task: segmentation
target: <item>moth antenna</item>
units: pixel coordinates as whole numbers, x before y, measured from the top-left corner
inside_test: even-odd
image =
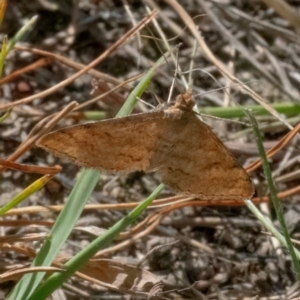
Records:
[[[192,54],[190,62],[190,65],[189,70],[193,70],[194,66],[194,58],[196,54],[197,48],[197,42],[195,38],[194,42]],[[193,81],[192,72],[189,72],[188,81],[188,85],[191,90],[193,86]],[[198,26],[197,27],[198,29]]]
[[[176,63],[175,67],[174,74],[171,85],[168,98],[167,101],[167,103],[170,103],[171,101],[171,99],[175,83],[178,72],[178,68],[179,64],[178,59],[178,52],[180,51],[177,51],[176,56],[177,60],[176,58]]]
[[[226,90],[228,88],[236,87],[244,85],[255,82],[257,82],[257,80],[251,80],[249,81],[244,83],[240,83],[227,86],[222,87],[208,91],[198,94],[194,95],[194,97],[197,97],[202,96],[207,94],[212,93],[216,91],[222,90]]]
[[[135,95],[135,96],[139,101],[147,106],[148,106],[153,109],[155,108],[155,106],[147,102],[139,97]],[[159,100],[158,102],[160,102]],[[156,99],[157,101],[157,98]]]
[[[228,119],[220,117],[209,115],[201,113],[196,113],[197,115],[201,115],[201,117],[213,119],[221,121],[225,121],[227,122],[239,124],[244,126],[251,127],[252,125],[250,123],[236,120]]]
[[[131,10],[127,0],[122,0],[124,8],[127,13],[128,16],[131,21],[132,25],[135,26],[137,25],[137,22],[134,16],[134,15]],[[136,35],[136,39],[139,52],[141,52],[142,46],[143,45],[142,42],[140,31],[138,31]],[[140,54],[137,59],[137,66],[140,66],[141,56]]]
[[[171,47],[165,35],[157,21],[154,19],[152,19],[152,21],[156,29],[164,44],[166,48],[166,50],[170,51],[171,49]],[[171,51],[171,57],[173,61],[175,66],[178,65],[178,72],[177,72],[180,76],[184,86],[187,91],[188,88],[188,84],[184,76],[180,75],[182,74],[182,71],[180,66],[178,63],[178,57],[175,57],[173,53]],[[151,11],[149,7],[145,5],[147,12],[149,12]],[[163,52],[158,45],[158,48],[163,54]],[[157,43],[155,44],[159,45]],[[147,28],[149,29],[148,26]],[[151,33],[151,30],[150,31]]]

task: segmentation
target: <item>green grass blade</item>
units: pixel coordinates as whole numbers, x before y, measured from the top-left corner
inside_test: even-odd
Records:
[[[2,76],[4,64],[6,55],[7,55],[7,36],[4,36],[3,40],[2,45],[0,56],[0,76]]]
[[[35,22],[37,18],[37,16],[34,16],[16,33],[14,37],[9,40],[7,47],[7,53],[9,53],[13,48],[16,43],[21,40],[25,33],[29,31]]]
[[[11,109],[7,111],[3,114],[4,115],[0,117],[0,125],[4,120],[5,122],[5,118],[6,120],[10,115],[12,111],[12,109]]]
[[[4,214],[11,209],[15,207],[20,203],[39,190],[53,177],[51,176],[47,175],[37,180],[26,188],[16,196],[10,201],[4,205],[0,208],[0,216]]]
[[[162,184],[157,187],[153,193],[126,216],[119,221],[106,232],[96,239],[74,257],[65,264],[66,271],[59,273],[55,273],[48,278],[32,295],[28,300],[37,300],[44,299],[49,296],[53,292],[76,271],[81,267],[92,257],[101,249],[105,247],[110,243],[123,231],[139,217],[140,215],[147,207],[154,200],[164,187]]]
[[[276,189],[273,181],[272,174],[265,150],[263,146],[262,137],[259,129],[258,124],[252,112],[248,110],[245,111],[250,118],[255,135],[258,148],[262,162],[263,169],[265,174],[270,192],[270,197],[276,212],[277,217],[280,223],[284,238],[285,238],[286,244],[291,256],[295,270],[297,274],[298,280],[300,279],[300,264],[295,252],[295,250],[291,241],[281,207],[281,203],[278,198]]]
[[[57,255],[59,250],[66,240],[71,232],[92,192],[100,177],[99,171],[91,170],[84,170],[81,174],[81,180],[77,181],[63,209],[59,215],[49,234],[49,237],[44,244],[34,260],[31,266],[50,266],[54,259]],[[11,294],[8,299],[19,300],[27,299],[34,291],[44,276],[45,272],[39,272],[37,273],[32,273],[24,275],[18,283]]]
[[[287,248],[288,247],[287,244],[285,237],[276,229],[272,223],[267,217],[263,215],[253,202],[250,200],[245,200],[245,203],[246,205],[251,211],[255,216],[266,228],[281,244],[282,245]],[[294,248],[297,259],[300,260],[300,252],[296,249]]]

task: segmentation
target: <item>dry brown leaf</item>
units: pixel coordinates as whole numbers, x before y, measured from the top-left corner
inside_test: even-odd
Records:
[[[124,292],[130,291],[145,292],[149,292],[155,284],[162,282],[150,272],[146,270],[132,265],[121,263],[115,260],[107,259],[101,259],[97,260],[91,260],[79,271],[102,282],[104,286],[109,287],[109,285],[115,289]]]

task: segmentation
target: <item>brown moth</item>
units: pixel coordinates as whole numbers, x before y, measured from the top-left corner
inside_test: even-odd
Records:
[[[195,103],[191,93],[187,92],[178,96],[175,105],[164,110],[132,115],[122,118],[109,119],[98,122],[68,127],[63,129],[52,132],[44,136],[37,142],[38,146],[43,148],[56,156],[68,159],[81,167],[92,168],[113,173],[128,173],[136,171],[157,172],[161,177],[163,182],[179,193],[205,200],[241,200],[251,198],[254,192],[250,178],[244,169],[239,164],[230,152],[206,124],[199,120],[192,109]]]

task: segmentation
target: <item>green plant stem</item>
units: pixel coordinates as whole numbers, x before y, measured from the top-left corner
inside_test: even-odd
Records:
[[[298,281],[300,278],[300,265],[298,260],[292,243],[290,237],[284,218],[283,212],[281,208],[281,203],[277,196],[277,191],[274,184],[270,167],[266,154],[265,150],[263,146],[262,137],[259,129],[258,124],[254,116],[252,111],[246,110],[247,114],[250,118],[255,135],[258,148],[262,162],[263,169],[265,174],[270,192],[270,197],[276,212],[277,217],[280,223],[283,233],[283,235],[286,241],[287,247],[290,253],[293,263],[297,275]]]
[[[207,107],[203,108],[199,107],[199,114],[200,113],[216,116],[222,118],[232,118],[236,117],[237,118],[245,116],[244,109],[250,109],[254,111],[255,115],[271,115],[265,108],[260,105],[250,105],[249,106],[245,106],[223,107]],[[270,104],[271,107],[275,109],[278,113],[283,114],[290,116],[300,114],[300,105],[293,103],[276,103],[274,104]]]
[[[94,120],[94,121],[106,119],[107,117],[107,115],[105,111],[87,111],[83,112],[83,114],[86,120]]]
[[[250,109],[254,111],[256,115],[262,116],[263,115],[270,115],[270,113],[263,107],[259,105],[250,105],[248,106],[222,107],[202,107],[202,108],[198,106],[198,110],[200,114],[205,114],[222,118],[240,118],[245,116],[243,109]],[[300,105],[293,103],[278,103],[274,104],[269,105],[279,113],[283,114],[287,116],[292,116],[300,114]],[[106,118],[106,112],[99,112],[87,111],[83,113],[87,120],[101,120]]]

